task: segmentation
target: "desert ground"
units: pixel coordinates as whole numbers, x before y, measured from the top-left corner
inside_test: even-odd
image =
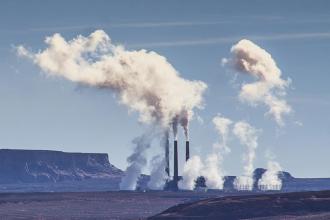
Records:
[[[306,192],[254,194],[240,192],[240,194],[215,192],[194,192],[190,191],[180,192],[151,191],[145,192],[120,191],[112,192],[64,192],[42,193],[4,193],[0,194],[0,219],[114,219],[123,220],[150,219],[154,220],[181,219],[263,219],[273,220],[286,219],[329,219],[330,215],[330,191]]]
[[[312,220],[316,219],[321,220],[330,219],[330,191],[321,191],[315,192],[303,192],[285,193],[267,194],[236,196],[230,196],[219,198],[210,198],[192,202],[177,205],[149,219],[152,220],[188,219],[227,220],[233,219],[278,220],[288,219],[293,220]]]
[[[190,202],[202,199],[221,196],[216,193],[188,192],[129,192],[121,191],[119,192],[82,192],[62,193],[58,192],[50,193],[4,193],[0,194],[0,219],[121,219],[146,219],[147,217],[155,215],[171,207],[180,203]]]

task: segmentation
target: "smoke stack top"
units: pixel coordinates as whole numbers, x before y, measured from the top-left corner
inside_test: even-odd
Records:
[[[192,113],[187,112],[189,111],[185,111],[181,114],[180,123],[184,130],[184,133],[186,141],[189,141],[189,127],[188,129],[190,119],[190,115],[192,115]]]
[[[172,122],[172,126],[173,136],[174,140],[177,140],[178,139],[177,134],[178,136],[178,117],[177,115],[173,118]]]

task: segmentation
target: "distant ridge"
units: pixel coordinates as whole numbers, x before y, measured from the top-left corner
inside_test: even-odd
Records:
[[[123,171],[113,165],[109,162],[107,154],[99,153],[69,153],[60,151],[40,150],[0,149],[0,184],[17,183],[40,183],[68,181],[79,180],[117,177],[123,175]]]
[[[71,153],[59,151],[45,150],[0,149],[0,192],[49,192],[98,191],[117,191],[122,177],[125,173],[121,170],[110,163],[107,154],[101,153]],[[281,192],[309,191],[324,190],[330,190],[330,178],[295,178],[290,173],[282,171],[279,176],[282,181],[282,187]],[[225,176],[224,187],[222,193],[238,193],[233,184],[235,176]],[[143,191],[148,190],[148,183],[151,176],[142,174],[137,184],[137,190]],[[254,172],[254,182],[253,193],[261,193],[257,186],[258,181],[266,170],[262,168],[257,168]]]

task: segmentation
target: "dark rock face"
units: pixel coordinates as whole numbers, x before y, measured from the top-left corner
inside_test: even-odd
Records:
[[[37,150],[20,150],[0,149],[0,184],[15,183],[27,183],[54,182],[80,180],[106,178],[117,177],[123,175],[123,171],[110,164],[108,158],[108,154],[86,153],[67,153],[59,151]]]

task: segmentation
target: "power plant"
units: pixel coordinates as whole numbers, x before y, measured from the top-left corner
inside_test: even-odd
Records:
[[[168,177],[169,175],[170,177],[170,170],[169,155],[169,144],[170,146],[169,139],[169,135],[168,132],[166,136],[165,151],[165,171]]]
[[[188,161],[190,156],[189,149],[189,142],[187,139],[186,144],[186,161]]]
[[[177,184],[179,180],[178,171],[178,144],[177,140],[174,140],[174,162],[173,160],[174,166],[174,172],[173,176],[174,186],[175,184],[177,189]]]
[[[167,135],[167,138],[165,146],[165,170],[170,180],[167,183],[165,186],[166,191],[167,190],[171,190],[176,191],[178,190],[178,183],[180,179],[178,172],[179,167],[178,162],[178,156],[179,158],[178,151],[178,140],[174,140],[173,155],[173,177],[174,178],[170,179],[171,176],[170,170],[169,151],[170,146],[169,135]],[[190,156],[189,146],[189,142],[187,139],[186,144],[186,146],[185,151],[186,149],[185,157],[185,161],[188,161]]]

